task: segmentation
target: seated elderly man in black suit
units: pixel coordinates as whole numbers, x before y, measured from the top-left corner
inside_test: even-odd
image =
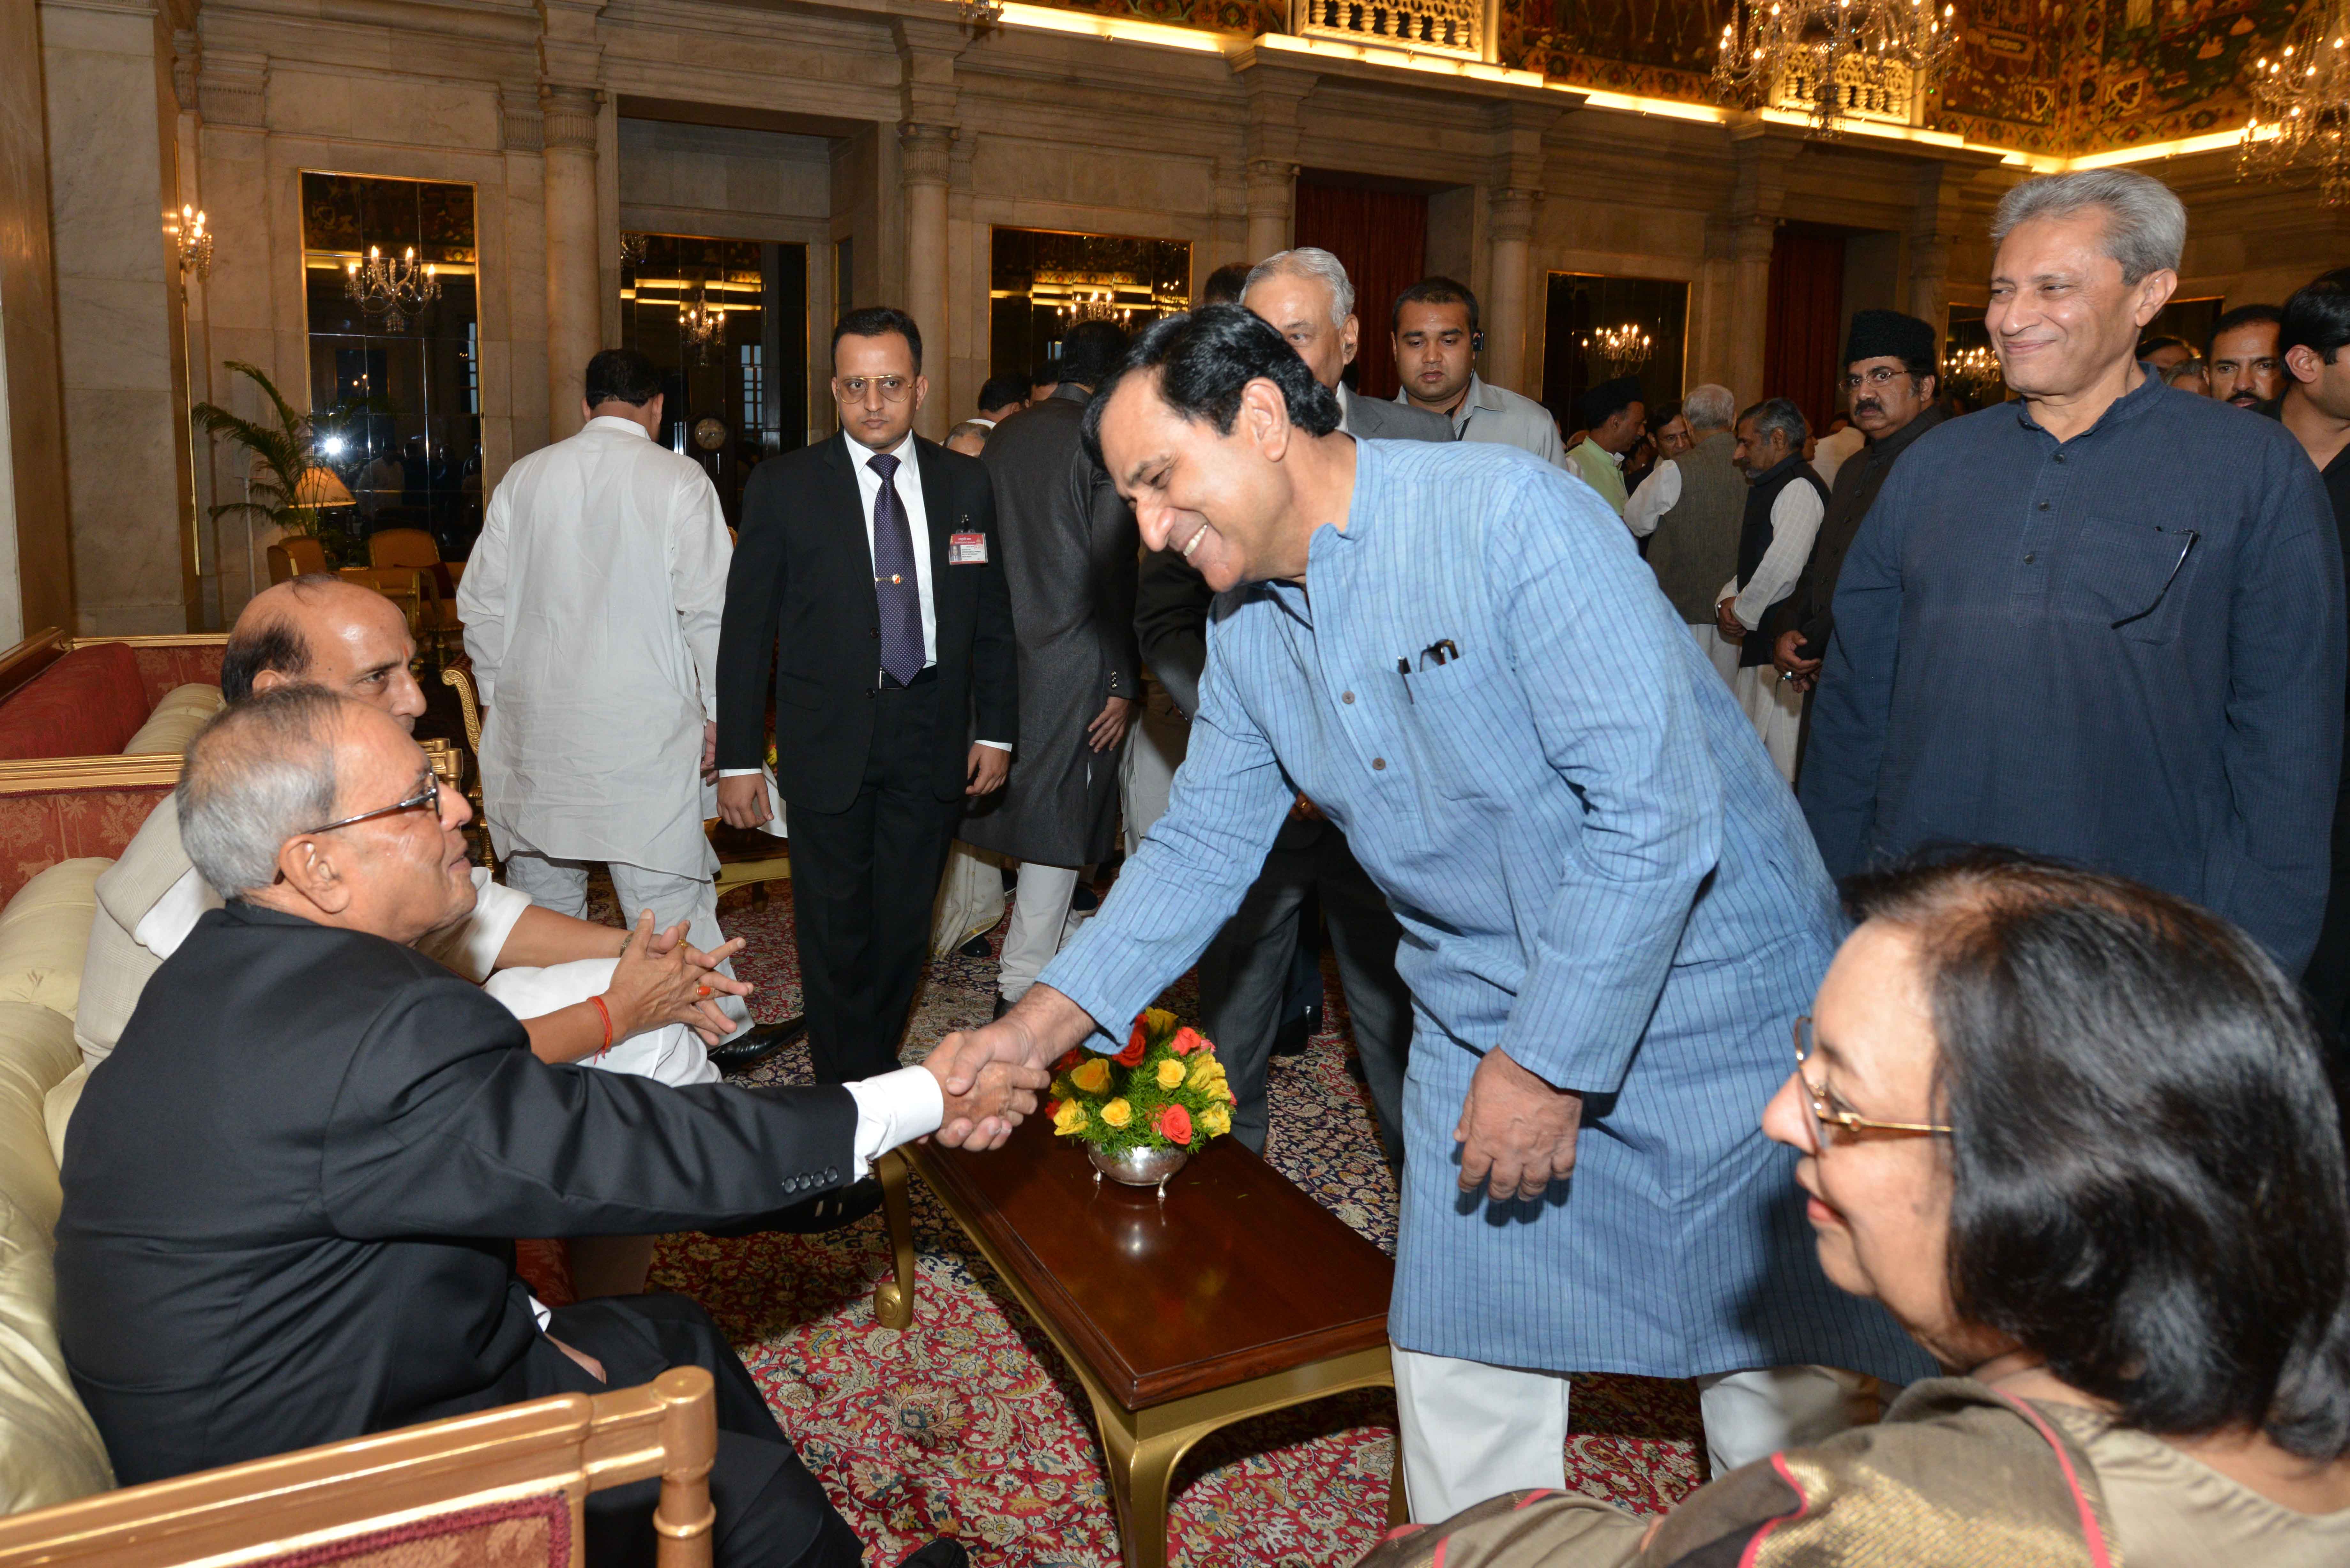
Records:
[[[540,1062],[514,1014],[411,945],[473,908],[462,796],[439,792],[421,751],[394,718],[313,687],[296,685],[226,710],[192,742],[176,802],[184,848],[224,897],[154,974],[111,1056],[94,1071],[67,1136],[57,1260],[61,1337],[72,1374],[124,1483],[140,1482],[531,1397],[642,1382],[671,1365],[701,1364],[716,1376],[722,1436],[712,1482],[719,1563],[852,1568],[862,1553],[713,1324],[691,1303],[673,1295],[598,1299],[547,1312],[514,1274],[511,1236],[659,1232],[737,1222],[856,1180],[877,1154],[964,1114],[991,1118],[993,1142],[1033,1104],[1040,1073],[979,1085],[968,1108],[922,1066],[835,1088],[685,1087]],[[652,1482],[589,1495],[589,1562],[652,1562]],[[675,949],[639,1004],[660,1013],[689,1009],[703,979]],[[961,1564],[962,1548],[936,1542],[909,1562]],[[650,945],[648,916],[631,946]]]

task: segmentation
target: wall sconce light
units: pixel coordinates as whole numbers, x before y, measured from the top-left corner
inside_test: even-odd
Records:
[[[179,213],[176,230],[179,270],[183,280],[192,272],[199,282],[207,281],[213,251],[213,236],[208,226],[207,213],[190,205],[183,205]]]

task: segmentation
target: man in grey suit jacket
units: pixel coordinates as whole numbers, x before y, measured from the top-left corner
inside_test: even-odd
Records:
[[[1342,264],[1328,251],[1308,246],[1281,252],[1256,264],[1249,275],[1240,303],[1280,331],[1323,385],[1336,392],[1342,410],[1341,431],[1358,439],[1454,440],[1451,425],[1443,416],[1412,407],[1359,396],[1341,382],[1342,373],[1356,357],[1360,336],[1353,287]]]

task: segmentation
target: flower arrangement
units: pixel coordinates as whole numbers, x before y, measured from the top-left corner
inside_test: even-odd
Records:
[[[1153,1008],[1137,1018],[1125,1048],[1112,1057],[1074,1048],[1056,1063],[1047,1110],[1057,1136],[1072,1137],[1109,1154],[1141,1148],[1178,1148],[1189,1151],[1230,1130],[1233,1095],[1210,1042],[1165,1011]]]

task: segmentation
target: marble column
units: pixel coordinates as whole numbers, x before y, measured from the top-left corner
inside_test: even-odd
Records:
[[[1489,210],[1490,261],[1489,296],[1483,314],[1487,327],[1485,376],[1496,385],[1514,391],[1527,386],[1526,359],[1530,240],[1538,190],[1505,186],[1493,192]]]
[[[947,223],[950,153],[955,132],[951,127],[910,123],[900,127],[901,177],[906,198],[906,307],[921,331],[925,346],[925,369],[934,382],[915,422],[918,432],[932,440],[941,440],[951,421],[949,391],[951,352],[946,282],[948,256]]]
[[[1246,223],[1247,226],[1247,259],[1253,263],[1286,249],[1293,244],[1295,209],[1295,185],[1298,167],[1285,160],[1263,158],[1251,160],[1247,166]]]
[[[1934,327],[1938,352],[1948,337],[1948,274],[1950,245],[1948,239],[1938,234],[1912,234],[1910,244],[1909,291],[1908,312]]]
[[[1732,233],[1731,303],[1726,360],[1727,382],[1742,406],[1762,397],[1769,316],[1770,269],[1777,223],[1776,218],[1756,217],[1739,223]]]
[[[592,88],[548,84],[540,88],[544,142],[549,439],[562,440],[580,430],[586,365],[601,346],[601,301],[599,297],[597,160],[598,92]]]

